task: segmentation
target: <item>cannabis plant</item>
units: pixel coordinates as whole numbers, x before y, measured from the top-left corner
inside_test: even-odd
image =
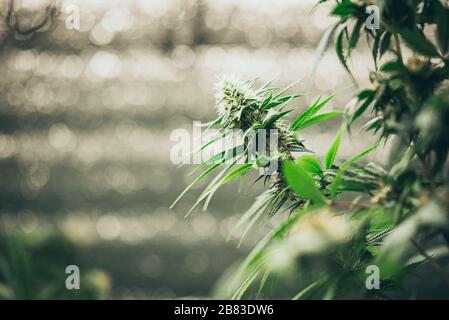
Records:
[[[285,117],[293,110],[287,109],[288,103],[302,95],[283,95],[289,88],[279,90],[266,84],[258,89],[253,81],[244,81],[234,77],[225,77],[216,86],[216,106],[218,118],[210,123],[209,129],[215,127],[219,128],[216,135],[195,152],[200,152],[215,142],[240,133],[241,137],[241,144],[228,148],[217,153],[202,163],[198,168],[204,170],[178,198],[172,206],[195,184],[221,168],[220,172],[212,179],[188,214],[203,201],[206,209],[211,198],[218,188],[238,177],[243,177],[252,170],[273,167],[277,168],[259,176],[258,180],[262,180],[267,187],[266,191],[260,195],[248,211],[244,213],[236,228],[248,222],[245,234],[264,212],[271,217],[283,208],[290,213],[308,204],[307,199],[298,195],[290,186],[282,169],[287,164],[295,159],[294,153],[311,153],[297,136],[297,132],[308,127],[341,115],[341,112],[333,111],[318,114],[321,109],[329,102],[332,97],[324,99],[319,98],[309,109],[298,117],[290,126]],[[328,184],[327,175],[323,174],[316,180],[320,190],[325,191]],[[313,169],[317,161],[311,156],[305,156],[300,159]],[[327,167],[331,168],[335,157],[335,151],[328,154]],[[277,150],[272,151],[271,140],[276,140]],[[335,143],[339,143],[341,134]],[[275,137],[269,135],[274,131]]]
[[[298,136],[302,129],[338,116],[338,112],[318,113],[331,98],[319,99],[288,126],[286,118],[291,110],[284,110],[298,95],[284,96],[285,90],[278,92],[267,85],[256,90],[254,83],[233,79],[223,80],[217,87],[217,104],[218,117],[210,126],[220,128],[216,139],[221,139],[229,130],[237,128],[245,132],[256,129],[274,129],[279,132],[278,151],[264,156],[247,156],[248,139],[244,139],[243,148],[224,150],[199,166],[205,171],[193,182],[201,180],[218,169],[222,168],[197,201],[209,202],[216,189],[237,177],[246,175],[250,170],[277,161],[277,169],[269,175],[260,176],[267,185],[266,190],[242,216],[237,226],[246,225],[245,234],[264,213],[269,217],[286,212],[284,220],[257,245],[237,270],[221,285],[219,293],[231,298],[257,297],[267,283],[288,274],[296,276],[298,286],[291,298],[376,298],[449,297],[449,272],[444,263],[449,251],[449,189],[447,159],[449,144],[447,124],[449,120],[449,9],[447,1],[431,0],[353,0],[332,1],[320,0],[332,7],[331,14],[338,20],[324,36],[319,50],[323,50],[334,39],[336,54],[344,67],[351,76],[350,57],[364,37],[372,55],[373,69],[367,76],[372,86],[361,90],[345,110],[342,126],[324,159],[320,161]],[[354,123],[365,120],[364,129],[377,137],[377,144],[341,164],[335,161],[344,131],[350,134]],[[363,164],[362,159],[377,148],[388,143],[391,147],[388,163],[384,168],[373,163]],[[419,291],[425,281],[409,283],[410,275],[429,268],[434,270],[425,293]],[[367,28],[368,7],[373,5],[380,11],[379,29]],[[377,271],[379,279],[371,281],[366,273]]]

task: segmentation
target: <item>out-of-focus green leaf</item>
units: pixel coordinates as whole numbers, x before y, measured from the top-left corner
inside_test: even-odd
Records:
[[[378,68],[378,59],[379,55],[380,47],[381,40],[384,33],[383,31],[379,31],[374,34],[373,47],[372,45],[371,51],[376,71]]]
[[[252,163],[246,163],[239,166],[239,167],[232,172],[227,175],[223,180],[221,184],[225,184],[231,181],[235,178],[237,177],[245,174],[252,169],[253,165]]]
[[[262,269],[262,264],[265,257],[265,249],[271,242],[275,240],[282,239],[293,226],[301,217],[315,209],[315,207],[309,207],[309,208],[301,210],[295,213],[290,216],[261,240],[253,249],[242,264],[238,271],[234,275],[234,279],[240,279],[244,277],[247,279],[251,277],[243,275],[252,274],[256,269],[257,273],[252,279],[251,282],[255,279]],[[242,296],[240,294],[242,286],[235,292],[234,297]],[[248,285],[246,288],[250,287]]]
[[[416,28],[412,30],[408,29],[403,29],[399,30],[399,33],[407,45],[413,50],[423,55],[433,57],[438,57],[439,55],[437,50],[430,40],[428,40],[422,32]]]
[[[249,275],[231,298],[233,300],[240,300],[249,287],[259,275],[262,270],[263,270],[261,266],[257,268]]]
[[[439,47],[443,55],[445,55],[449,53],[449,9],[448,9],[441,7],[439,11],[437,13],[437,39]]]
[[[349,119],[349,124],[351,124],[361,116],[371,104],[373,101],[375,97],[375,91],[369,90],[363,90],[358,96],[358,100],[363,102],[353,113],[348,115]]]
[[[360,9],[356,4],[351,1],[347,0],[343,0],[342,2],[337,4],[335,8],[332,10],[332,14],[335,15],[340,16],[344,16],[355,15]]]
[[[381,40],[380,43],[379,54],[379,58],[383,58],[381,57],[389,50],[391,45],[391,41],[392,33],[388,31],[386,31],[383,35]]]
[[[396,60],[392,60],[385,63],[381,66],[380,71],[384,72],[388,72],[401,71],[405,70],[405,68],[403,64],[400,61]]]
[[[283,163],[283,169],[288,185],[298,194],[306,199],[310,200],[315,203],[320,204],[325,204],[326,200],[321,191],[317,188],[315,180],[313,178],[302,165],[287,161]]]
[[[405,220],[391,232],[385,240],[383,245],[379,253],[378,260],[379,264],[384,270],[385,274],[395,274],[402,269],[402,265],[401,261],[410,245],[419,230],[432,227],[442,228],[448,225],[449,220],[447,217],[446,209],[439,203],[435,201],[431,201],[419,209],[416,213]]]
[[[316,74],[317,69],[322,58],[324,54],[328,48],[330,43],[330,41],[334,36],[335,32],[340,24],[340,22],[337,22],[326,30],[326,31],[323,35],[318,46],[315,51],[313,64],[310,73],[308,83],[308,87],[307,92],[310,93],[312,83]]]
[[[313,174],[320,175],[322,175],[322,170],[320,162],[313,156],[311,155],[300,156],[296,161],[296,162],[309,172]]]

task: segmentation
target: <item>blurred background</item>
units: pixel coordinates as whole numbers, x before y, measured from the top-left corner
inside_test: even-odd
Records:
[[[238,235],[226,241],[229,232],[238,218],[249,206],[261,189],[247,186],[237,195],[237,184],[218,191],[207,213],[197,210],[187,218],[183,218],[200,193],[201,183],[172,210],[168,208],[175,198],[195,177],[186,175],[194,166],[178,167],[170,162],[170,133],[179,127],[192,131],[192,121],[206,122],[215,118],[213,86],[220,74],[235,74],[244,79],[257,79],[261,84],[269,80],[280,87],[303,78],[293,91],[311,94],[294,102],[295,114],[300,113],[314,97],[338,92],[330,107],[342,110],[356,91],[331,48],[325,53],[314,78],[308,82],[315,58],[314,52],[324,32],[333,23],[325,7],[315,8],[316,0],[95,0],[59,1],[54,18],[46,20],[47,8],[54,0],[15,0],[14,15],[8,14],[12,0],[1,0],[0,52],[0,298],[161,298],[210,297],[216,283],[227,268],[243,257],[276,220],[263,222],[238,249]],[[305,145],[322,157],[330,145],[339,125],[338,120],[304,132]],[[340,157],[349,157],[369,146],[374,139],[357,134],[357,144],[346,137]],[[82,279],[80,292],[65,290],[65,266],[79,265]],[[361,87],[369,69],[368,54],[358,51],[351,62],[353,73],[359,76]],[[80,10],[80,30],[67,28],[65,19],[72,13],[65,10],[72,4]]]

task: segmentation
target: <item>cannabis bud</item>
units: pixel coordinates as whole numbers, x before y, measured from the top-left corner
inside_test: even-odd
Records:
[[[260,121],[261,119],[266,113],[259,111],[261,111],[258,105],[258,98],[260,98],[254,88],[254,83],[251,81],[243,81],[236,77],[232,76],[233,77],[222,77],[216,86],[216,107],[218,115],[222,118],[221,125],[223,129],[233,129],[238,128],[244,130],[250,128],[253,123],[250,122]]]

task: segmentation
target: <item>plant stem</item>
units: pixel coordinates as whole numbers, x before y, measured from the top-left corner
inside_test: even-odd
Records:
[[[443,278],[447,285],[449,285],[449,275],[439,263],[430,256],[429,256],[425,250],[416,240],[412,239],[411,241],[421,255],[422,255],[427,259],[428,259],[435,271],[440,274],[442,278]]]

